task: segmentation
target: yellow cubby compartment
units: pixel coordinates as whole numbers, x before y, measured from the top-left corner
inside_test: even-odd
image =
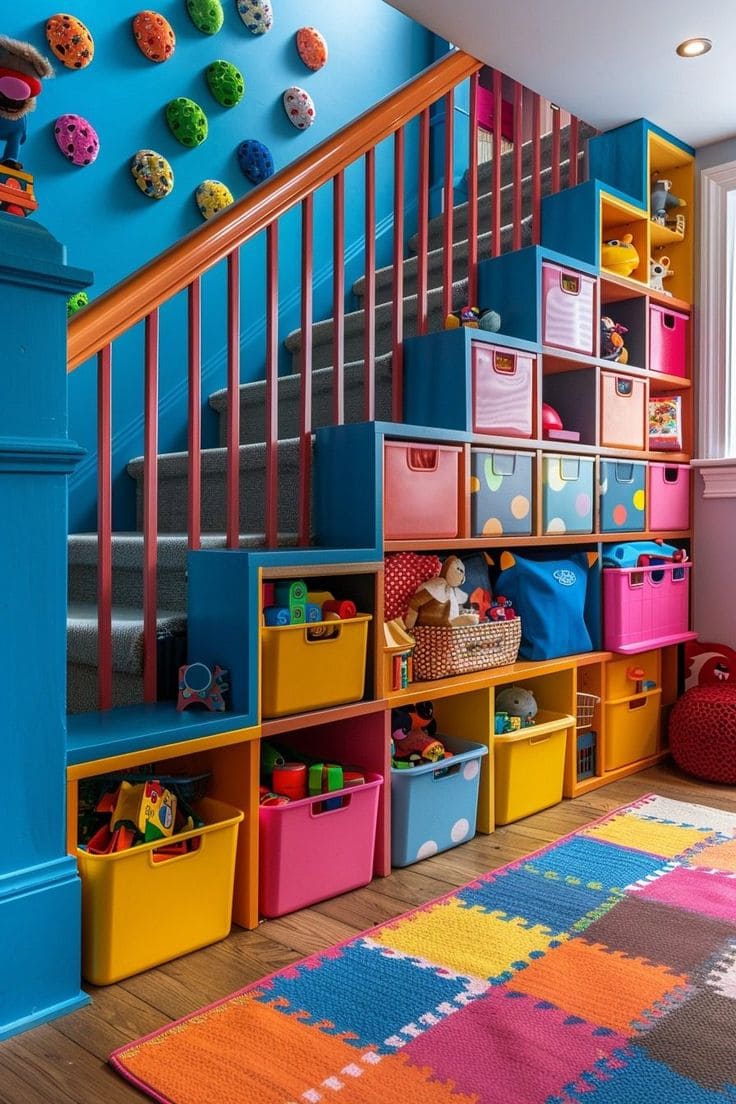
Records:
[[[649,283],[649,241],[647,212],[617,197],[601,192],[600,200],[601,206],[600,218],[601,234],[601,270],[614,276],[629,279],[645,285]],[[612,241],[627,241],[627,235],[631,235],[631,243],[636,251],[637,259],[636,264],[632,271],[625,271],[619,266],[627,261],[625,250],[607,254],[610,258],[609,264],[604,264],[603,244]]]
[[[647,681],[655,684],[650,689],[661,687],[661,649],[653,649],[648,651],[629,656],[611,659],[605,666],[605,695],[607,701],[629,698],[637,694],[637,683]]]
[[[659,751],[660,731],[660,710],[662,690],[658,688],[619,700],[607,700],[605,706],[605,733],[604,770],[609,771],[635,763],[655,755]]]
[[[535,719],[535,724],[494,738],[495,804],[496,824],[504,825],[520,819],[560,802],[563,795],[563,782],[567,741],[575,737],[575,716],[539,709]]]
[[[695,189],[694,161],[691,154],[670,142],[664,136],[650,131],[648,141],[650,195],[652,182],[664,179],[670,182],[670,194],[684,200],[685,205],[668,210],[669,225],[650,221],[649,226],[650,255],[656,260],[663,256],[669,257],[669,267],[673,274],[664,281],[665,290],[675,298],[691,304],[693,296],[693,243],[695,228],[695,213],[694,209]],[[684,231],[677,230],[674,224],[676,214],[684,218]],[[652,214],[650,200],[650,220]]]

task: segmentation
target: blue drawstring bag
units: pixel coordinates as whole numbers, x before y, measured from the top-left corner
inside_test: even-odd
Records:
[[[587,553],[577,553],[563,559],[555,560],[530,560],[514,554],[514,563],[501,572],[497,579],[494,592],[509,599],[522,620],[522,635],[519,656],[531,660],[543,660],[592,650],[592,642],[584,617],[588,578],[590,568]]]

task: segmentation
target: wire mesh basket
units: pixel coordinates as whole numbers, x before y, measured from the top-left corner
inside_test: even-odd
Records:
[[[577,729],[584,729],[591,726],[596,705],[600,702],[600,697],[595,694],[577,691],[577,702],[576,725]]]

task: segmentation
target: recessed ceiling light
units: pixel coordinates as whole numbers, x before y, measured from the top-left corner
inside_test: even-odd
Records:
[[[712,40],[702,37],[695,37],[684,40],[676,48],[676,52],[679,56],[687,58],[696,57],[704,54],[710,51],[712,47]]]

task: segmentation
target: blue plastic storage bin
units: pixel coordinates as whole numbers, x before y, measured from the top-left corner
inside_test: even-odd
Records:
[[[439,735],[446,748],[453,753],[452,758],[418,767],[391,770],[391,860],[394,867],[406,866],[472,839],[475,834],[481,760],[488,752],[486,745]]]

